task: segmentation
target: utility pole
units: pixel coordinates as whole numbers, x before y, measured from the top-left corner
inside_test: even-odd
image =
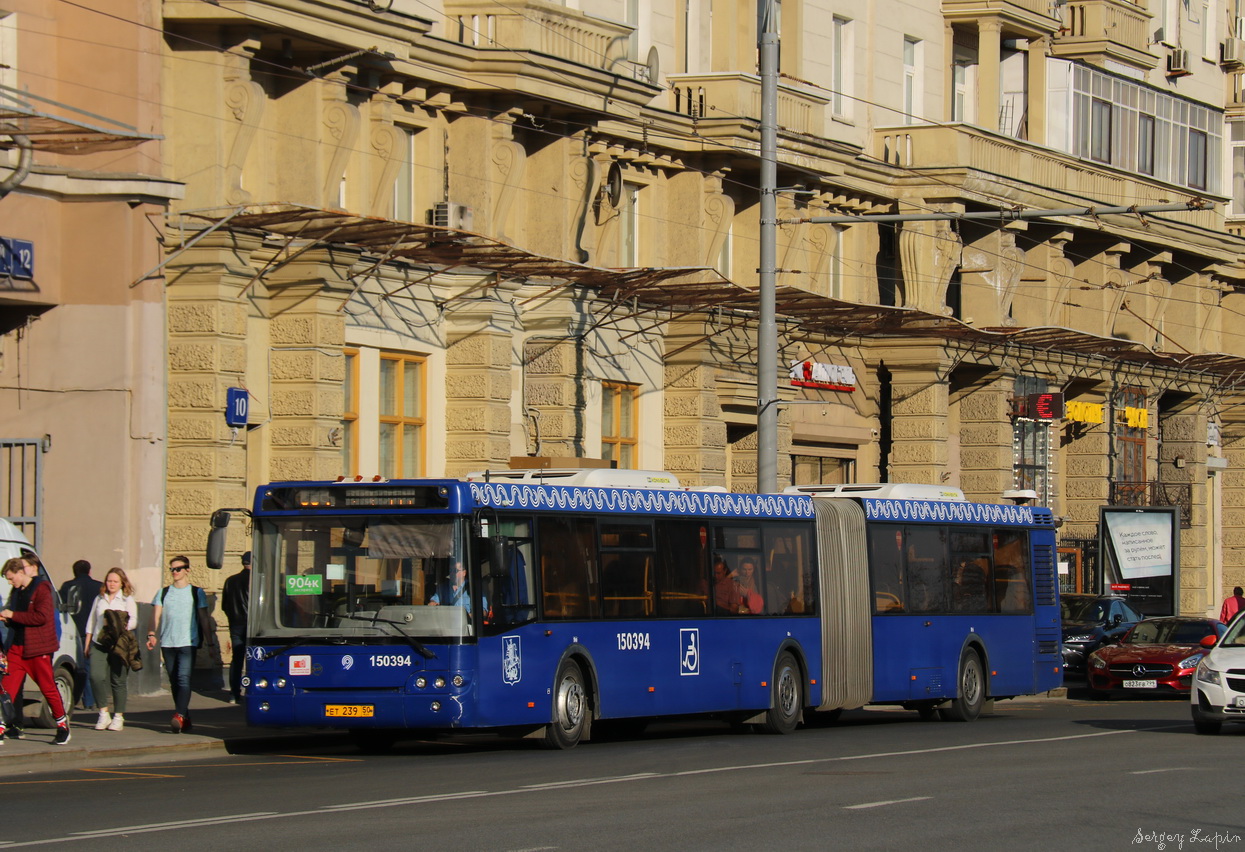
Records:
[[[759,320],[757,338],[757,493],[771,493],[778,490],[777,469],[777,427],[778,423],[776,290],[777,182],[777,93],[779,33],[772,0],[758,0],[758,50],[761,85],[760,174]]]

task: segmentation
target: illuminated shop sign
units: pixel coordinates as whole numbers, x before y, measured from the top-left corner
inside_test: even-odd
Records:
[[[1069,421],[1092,424],[1100,424],[1104,422],[1104,406],[1100,404],[1081,402],[1067,402],[1066,407],[1066,416]]]

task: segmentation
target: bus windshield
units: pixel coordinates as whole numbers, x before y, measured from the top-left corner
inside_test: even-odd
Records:
[[[369,636],[452,641],[475,635],[480,602],[471,583],[463,519],[434,516],[364,516],[358,515],[263,519],[256,524],[255,600],[250,621],[256,638],[308,636]]]

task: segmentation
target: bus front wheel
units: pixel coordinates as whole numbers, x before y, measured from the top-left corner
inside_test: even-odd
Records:
[[[788,652],[783,652],[776,663],[772,687],[773,691],[771,706],[765,716],[763,727],[767,733],[778,734],[790,734],[795,730],[798,724],[803,705],[802,674],[794,657]]]
[[[543,744],[549,749],[569,749],[578,744],[584,732],[587,720],[588,704],[584,678],[579,664],[568,658],[560,665],[554,684],[553,721],[546,726]]]
[[[969,722],[975,720],[980,714],[985,698],[986,687],[983,668],[979,655],[973,650],[965,650],[961,658],[957,682],[958,686],[958,697],[952,700],[948,708],[939,711],[941,718],[951,721]]]

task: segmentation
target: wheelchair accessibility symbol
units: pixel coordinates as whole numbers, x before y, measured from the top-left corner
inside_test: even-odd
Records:
[[[700,671],[699,646],[699,628],[680,629],[680,676],[699,675]]]

